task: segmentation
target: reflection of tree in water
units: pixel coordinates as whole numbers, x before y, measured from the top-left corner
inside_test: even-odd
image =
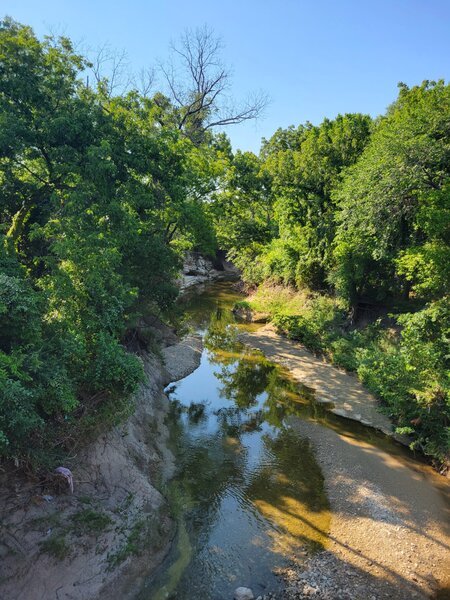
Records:
[[[285,546],[290,544],[292,552],[300,544],[315,548],[322,548],[326,540],[329,520],[329,505],[324,489],[323,477],[312,452],[308,440],[300,437],[290,429],[280,429],[274,437],[266,434],[263,438],[265,456],[263,456],[258,468],[251,473],[245,492],[263,514],[277,525],[280,532],[279,538],[274,540],[274,544],[281,541]]]
[[[245,349],[241,345],[237,360],[235,356],[231,362],[222,363],[220,372],[216,373],[216,377],[223,384],[219,395],[233,402],[242,409],[249,409],[259,404],[264,420],[273,426],[280,427],[286,417],[293,414],[302,415],[317,416],[317,412],[322,413],[323,409],[315,403],[312,391],[294,381],[276,365],[268,360],[259,352]]]
[[[261,462],[261,468],[254,472],[248,483],[247,489],[248,495],[255,499],[262,495],[266,500],[278,503],[280,502],[280,494],[287,496],[294,496],[303,502],[310,510],[319,511],[329,507],[323,487],[323,477],[317,465],[308,439],[301,437],[290,429],[285,428],[278,431],[276,435],[264,434],[263,438],[266,457]],[[268,486],[267,481],[275,478],[276,485]],[[267,470],[272,470],[272,476],[267,477]]]
[[[216,412],[217,420],[218,424],[224,435],[231,437],[235,437],[237,442],[241,433],[256,431],[260,431],[262,422],[264,421],[264,417],[261,411],[250,411],[246,409],[235,406],[222,408]]]
[[[240,352],[242,345],[237,342],[237,330],[235,324],[234,317],[230,309],[224,309],[219,303],[211,314],[208,328],[203,340],[205,348],[209,351],[209,360],[214,364],[231,364],[235,359],[235,354]]]
[[[259,352],[250,350],[237,341],[237,332],[232,311],[220,302],[215,302],[200,316],[205,328],[204,345],[208,352],[208,362],[217,367],[215,376],[220,384],[220,396],[230,402],[216,410],[214,426],[210,428],[212,414],[198,405],[178,409],[178,415],[172,419],[172,438],[177,448],[176,455],[180,471],[172,487],[176,495],[193,543],[199,551],[215,525],[221,518],[221,500],[233,489],[245,490],[251,502],[275,527],[265,532],[274,538],[274,550],[284,555],[294,553],[300,543],[321,546],[329,517],[320,472],[312,456],[308,444],[282,427],[287,415],[314,411],[313,396],[288,377],[280,368],[269,361]],[[259,433],[262,444],[262,455],[256,466],[249,471],[250,449],[240,442],[244,435],[262,430],[264,421],[275,428],[273,436]]]
[[[230,288],[229,282],[218,282],[210,286],[203,292],[198,294],[198,289],[193,289],[187,292],[180,297],[179,301],[166,312],[165,316],[172,325],[176,327],[177,332],[181,335],[189,330],[205,330],[211,325],[211,321],[220,322],[224,317],[227,323],[232,323],[234,320],[231,309],[236,301],[240,300],[242,296]]]
[[[197,405],[185,409],[173,401],[172,406],[171,430],[180,474],[177,478],[177,485],[182,487],[180,494],[183,498],[188,498],[194,512],[204,523],[214,519],[212,513],[218,508],[221,496],[232,483],[242,483],[242,475],[246,460],[246,453],[239,443],[237,437],[246,418],[243,411],[238,407],[222,408],[216,413],[218,429],[211,432],[202,431],[199,437],[191,435],[195,424],[193,417],[199,415],[200,424],[207,413],[201,411]],[[242,346],[236,342],[236,332],[233,326],[234,318],[231,310],[216,301],[214,306],[208,297],[200,297],[196,307],[203,320],[209,314],[209,319],[203,345],[208,349],[210,362],[221,365],[234,363]],[[187,413],[188,423],[181,417],[181,413]],[[205,519],[205,511],[210,515]]]
[[[231,437],[224,422],[219,419],[219,429],[211,432],[202,431],[201,435],[192,435],[194,425],[191,419],[185,420],[181,417],[182,411],[174,407],[175,413],[171,419],[171,437],[177,462],[178,475],[175,479],[173,487],[177,489],[177,494],[185,506],[190,506],[189,520],[194,530],[201,530],[204,535],[206,524],[214,522],[214,514],[220,506],[220,500],[231,484],[243,484],[243,473],[246,460],[246,453],[235,438]]]
[[[223,384],[219,395],[234,402],[238,407],[245,408],[249,408],[256,405],[258,401],[258,396],[264,392],[268,386],[270,380],[270,376],[275,367],[274,365],[255,353],[247,350],[243,350],[240,358],[231,365],[223,365],[220,372],[216,374],[217,379]]]
[[[321,549],[325,544],[330,515],[327,500],[323,486],[323,479],[308,442],[283,425],[289,415],[309,416],[314,418],[323,416],[324,408],[315,402],[313,391],[291,379],[281,368],[265,358],[263,354],[246,348],[236,343],[226,329],[221,335],[226,335],[230,352],[224,359],[219,351],[214,356],[216,364],[220,365],[220,371],[215,375],[221,383],[220,395],[233,403],[230,407],[219,409],[218,416],[223,432],[240,437],[242,433],[258,429],[264,421],[276,429],[274,433],[262,435],[264,451],[258,466],[246,481],[246,494],[253,502],[260,512],[272,522],[280,534],[273,534],[274,550],[295,555],[301,545]]]

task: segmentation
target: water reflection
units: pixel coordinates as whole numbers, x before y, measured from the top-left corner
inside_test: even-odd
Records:
[[[330,516],[322,478],[308,442],[295,435],[284,423],[286,416],[304,411],[312,415],[316,409],[311,391],[298,385],[260,353],[251,351],[238,343],[231,307],[238,296],[232,292],[230,284],[223,284],[185,303],[183,317],[184,327],[203,331],[205,348],[199,368],[188,377],[170,386],[171,412],[169,422],[173,448],[178,464],[178,475],[170,484],[168,493],[178,522],[178,539],[164,567],[138,598],[147,599],[174,598],[186,600],[196,597],[219,600],[232,598],[234,589],[240,585],[251,586],[256,595],[278,588],[279,583],[275,572],[293,560],[303,560],[306,550],[325,546]]]

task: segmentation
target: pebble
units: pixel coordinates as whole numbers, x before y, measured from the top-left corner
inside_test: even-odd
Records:
[[[329,551],[323,551],[310,559],[303,567],[289,568],[279,573],[284,579],[286,586],[284,590],[275,594],[266,593],[255,600],[380,600],[384,598],[393,600],[391,584],[387,581],[383,581],[367,572],[351,565]],[[415,595],[413,589],[405,589],[404,593],[395,596],[395,600],[412,600]],[[424,598],[419,593],[417,597]]]

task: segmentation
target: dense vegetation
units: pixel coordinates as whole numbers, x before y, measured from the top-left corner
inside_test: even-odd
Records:
[[[325,353],[336,364],[353,371],[382,399],[400,432],[411,435],[412,445],[441,462],[449,456],[450,428],[449,358],[450,318],[450,87],[442,82],[427,82],[411,89],[401,83],[398,98],[384,116],[374,121],[363,115],[345,115],[324,123],[277,131],[269,141],[264,141],[259,158],[236,154],[226,190],[216,201],[221,210],[231,210],[236,218],[216,222],[220,242],[227,246],[248,283],[260,286],[250,304],[256,309],[268,312],[278,327],[316,352]]]
[[[172,94],[140,92],[133,88],[114,96],[109,79],[98,76],[95,88],[86,84],[87,59],[77,54],[68,38],[38,40],[31,29],[6,18],[0,25],[0,457],[51,465],[93,431],[121,420],[132,410],[131,396],[142,377],[142,361],[126,349],[129,339],[145,340],[141,317],[150,314],[162,315],[177,296],[176,280],[183,253],[190,249],[213,255],[218,247],[227,251],[256,292],[253,305],[268,312],[280,329],[358,375],[382,400],[402,432],[410,433],[414,444],[440,462],[448,455],[450,407],[448,369],[450,324],[449,289],[450,265],[450,88],[442,82],[427,82],[411,89],[401,84],[398,100],[376,121],[365,115],[347,114],[313,127],[311,123],[278,131],[263,143],[259,157],[250,152],[233,152],[226,135],[213,133],[214,126],[234,123],[256,116],[262,105],[245,106],[234,114],[221,113],[217,100],[225,88],[226,74],[215,59],[218,48],[208,31],[184,40],[194,52],[185,56],[209,57],[206,62],[184,65],[193,78],[192,85],[173,79],[174,70],[164,70]]]
[[[208,153],[200,151],[177,125],[173,125],[175,108],[159,94],[155,99],[147,99],[133,90],[117,98],[108,93],[107,80],[100,80],[96,90],[86,86],[83,71],[89,66],[66,38],[37,40],[31,29],[7,19],[0,26],[0,271],[0,456],[51,463],[99,423],[110,424],[124,417],[131,409],[130,398],[142,376],[141,359],[125,350],[124,342],[138,325],[141,315],[160,312],[172,302],[178,291],[173,282],[178,272],[181,249],[192,247],[208,251],[214,243],[214,234],[203,216],[201,200],[209,182]]]

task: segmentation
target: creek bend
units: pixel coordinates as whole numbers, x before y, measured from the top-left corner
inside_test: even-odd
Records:
[[[381,433],[332,414],[314,400],[314,391],[293,380],[288,372],[266,359],[262,353],[248,348],[237,341],[237,334],[243,327],[256,327],[236,323],[231,310],[234,302],[241,299],[230,281],[223,281],[186,295],[182,302],[182,320],[184,326],[202,336],[204,345],[200,366],[184,379],[170,384],[165,390],[172,403],[168,420],[177,472],[165,491],[177,522],[177,533],[171,550],[159,570],[145,583],[135,600],[192,599],[230,600],[235,588],[242,585],[251,587],[255,596],[284,587],[277,574],[294,563],[301,564],[307,556],[327,546],[331,515],[321,470],[315,459],[310,441],[289,425],[292,416],[308,421],[317,422],[354,439],[380,447],[396,455],[404,455],[405,451]]]

